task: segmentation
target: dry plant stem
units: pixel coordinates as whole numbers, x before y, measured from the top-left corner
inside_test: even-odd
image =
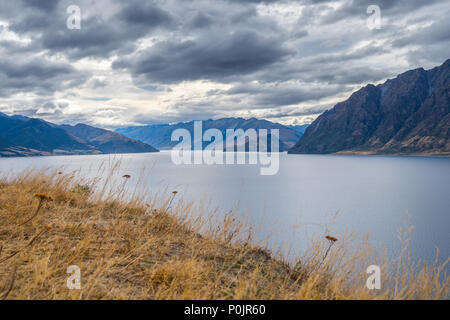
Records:
[[[172,196],[170,201],[167,207],[166,212],[168,212],[171,207],[171,205],[176,195],[177,194],[173,194],[173,196]]]
[[[35,241],[45,233],[49,231],[49,229],[45,229],[40,232],[34,237],[32,239],[28,244],[28,247],[32,245]]]
[[[19,250],[20,251],[16,251],[14,252],[10,255],[2,259],[0,259],[0,263],[1,263],[10,259],[16,255],[21,251]]]
[[[27,220],[19,225],[20,226],[22,226],[29,222],[37,216],[39,211],[41,208],[44,200],[41,197],[39,200],[39,203],[37,208],[34,214]]]
[[[330,244],[327,250],[326,251],[326,252],[322,260],[322,265],[325,260],[330,250],[334,243],[330,243]]]
[[[6,300],[8,296],[12,290],[13,289],[16,277],[17,266],[15,266],[13,272],[12,277],[10,281],[9,287],[8,288],[4,295],[3,294],[2,300]]]
[[[45,233],[49,231],[48,229],[44,229],[34,237],[32,239],[27,245],[29,247],[41,236]],[[22,249],[14,252],[10,255],[2,259],[0,259],[0,263],[1,263],[10,259],[17,255]]]

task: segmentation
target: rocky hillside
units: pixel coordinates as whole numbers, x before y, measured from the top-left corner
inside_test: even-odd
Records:
[[[450,60],[447,60],[444,64],[431,70],[417,69],[406,72],[380,85],[369,85],[352,94],[349,99],[336,105],[333,109],[327,111],[317,118],[307,129],[302,137],[289,153],[317,154],[336,153],[414,154],[435,154],[450,155]]]

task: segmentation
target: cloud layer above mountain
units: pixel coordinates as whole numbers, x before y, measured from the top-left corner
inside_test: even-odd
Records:
[[[448,59],[450,3],[446,1],[392,0],[292,0],[254,0],[248,1],[226,0],[155,0],[151,1],[87,0],[19,0],[0,2],[0,111],[42,117],[52,121],[73,123],[79,121],[111,127],[133,124],[170,122],[231,116],[256,117],[292,124],[308,122],[338,101],[346,98],[351,92],[368,83],[377,83],[406,70],[418,67],[432,68]],[[68,29],[69,5],[77,5],[81,11],[81,29]],[[373,13],[367,10],[370,5],[379,5],[381,17],[380,29],[369,28],[367,21]]]

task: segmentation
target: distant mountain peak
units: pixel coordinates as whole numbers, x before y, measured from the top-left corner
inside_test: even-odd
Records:
[[[56,154],[85,154],[118,153],[158,152],[158,150],[147,144],[126,137],[117,133],[103,129],[97,128],[83,124],[78,124],[74,126],[63,125],[59,126],[41,119],[35,118],[28,118],[20,115],[10,116],[6,116],[0,115],[0,157],[5,156],[53,155]]]
[[[216,128],[223,132],[227,129],[241,129],[246,130],[251,128],[256,130],[263,129],[280,129],[280,150],[285,151],[291,148],[301,136],[304,132],[283,125],[265,120],[260,120],[254,117],[247,119],[240,117],[228,117],[214,120],[210,119],[202,121],[202,125],[204,131],[210,128]],[[146,142],[160,149],[170,149],[178,143],[177,141],[171,141],[171,135],[173,131],[179,128],[187,129],[193,136],[193,128],[194,120],[187,122],[180,122],[175,124],[165,125],[152,125],[123,128],[120,128],[115,131],[130,137]]]

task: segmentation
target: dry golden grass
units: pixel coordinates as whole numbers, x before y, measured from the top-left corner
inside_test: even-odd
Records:
[[[316,243],[294,266],[255,244],[250,236],[251,232],[230,215],[214,223],[212,217],[201,219],[189,215],[190,208],[177,199],[177,193],[169,194],[168,200],[158,206],[136,198],[126,200],[123,189],[106,195],[106,188],[100,188],[59,172],[52,174],[28,172],[10,179],[0,178],[0,298],[7,299],[448,299],[450,281],[442,271],[446,265],[423,267],[412,266],[408,261],[399,259],[394,269],[389,270],[389,261],[381,258],[364,242],[358,249],[352,237],[337,239],[331,236]],[[367,265],[376,264],[381,265],[383,285],[381,290],[368,290],[365,285]],[[82,270],[81,290],[69,290],[66,285],[67,267],[77,265]]]

